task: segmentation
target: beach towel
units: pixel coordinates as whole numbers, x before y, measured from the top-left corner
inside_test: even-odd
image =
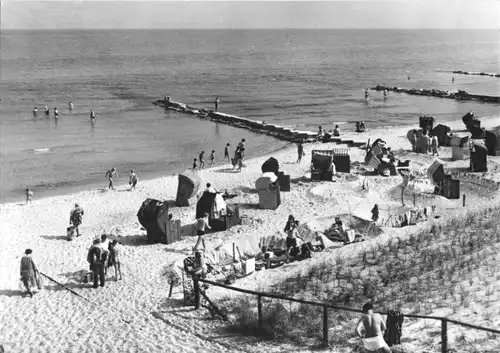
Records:
[[[380,349],[380,348],[387,347],[388,349],[388,346],[384,339],[381,335],[369,338],[363,338],[362,340],[365,348],[369,351],[376,351]]]

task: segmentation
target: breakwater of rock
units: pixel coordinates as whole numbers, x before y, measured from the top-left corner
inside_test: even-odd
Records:
[[[459,100],[466,100],[483,102],[490,103],[500,103],[500,97],[496,96],[491,96],[470,94],[465,91],[459,90],[457,92],[431,89],[415,89],[417,88],[408,89],[396,87],[389,87],[378,85],[371,90],[381,91],[385,91],[384,90],[396,92],[409,94],[410,95],[425,96],[441,98],[445,98]]]
[[[171,110],[195,116],[199,118],[229,125],[240,128],[246,129],[256,133],[264,134],[272,136],[278,139],[288,141],[294,143],[302,142],[306,143],[310,143],[318,141],[318,135],[316,132],[301,130],[275,124],[269,124],[262,121],[249,119],[210,110],[202,109],[191,107],[186,104],[178,102],[161,100],[157,100],[152,104]],[[361,140],[345,139],[339,138],[333,138],[328,142],[335,142],[339,144],[346,144],[352,147],[362,147],[366,145],[366,142]]]
[[[482,76],[495,77],[500,78],[500,73],[495,73],[477,72],[471,72],[460,70],[452,71],[452,73],[456,74],[467,75],[473,75]]]

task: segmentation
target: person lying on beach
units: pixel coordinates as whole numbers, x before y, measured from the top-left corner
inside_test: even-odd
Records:
[[[28,188],[25,189],[26,195],[26,204],[31,203],[32,203],[33,192]]]
[[[138,180],[138,178],[133,169],[130,170],[129,182],[130,188],[129,190],[130,192],[133,188],[135,190]]]
[[[226,159],[226,157],[229,163],[231,161],[229,153],[229,149],[230,143],[227,143],[224,150],[224,157],[223,161],[227,160]]]
[[[204,160],[204,156],[205,152],[203,151],[202,151],[199,156],[199,158],[200,166],[199,164],[200,169],[203,169],[205,164]]]
[[[37,286],[40,288],[39,284],[39,278],[40,274],[31,256],[33,250],[29,249],[25,249],[25,255],[21,259],[20,268],[20,272],[21,280],[26,289],[28,295],[33,296],[33,292],[32,292],[31,288]]]
[[[70,225],[73,225],[75,231],[77,235],[77,237],[81,235],[78,228],[82,223],[82,219],[84,214],[84,210],[80,207],[78,203],[75,203],[74,208],[70,213]]]
[[[209,157],[209,162],[210,160],[209,166],[211,167],[215,162],[215,150],[212,150],[212,151]]]
[[[114,177],[118,177],[118,172],[117,174],[116,168],[112,167],[114,168],[112,168],[106,172],[105,177],[108,178],[109,182],[108,189],[116,190],[114,188],[114,183],[113,179]]]
[[[391,351],[383,337],[383,332],[385,331],[386,327],[381,315],[373,312],[373,305],[370,303],[366,303],[363,307],[363,314],[358,323],[355,330],[356,335],[361,338],[364,346],[367,351],[372,352],[391,353]]]

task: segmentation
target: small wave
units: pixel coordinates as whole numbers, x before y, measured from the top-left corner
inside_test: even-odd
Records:
[[[41,153],[45,153],[50,151],[50,148],[40,148],[38,149],[33,149],[33,152]]]

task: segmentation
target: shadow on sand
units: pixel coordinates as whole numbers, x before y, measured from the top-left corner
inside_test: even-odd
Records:
[[[68,239],[67,235],[42,235],[39,237],[41,237],[48,240],[61,240],[68,241]]]

